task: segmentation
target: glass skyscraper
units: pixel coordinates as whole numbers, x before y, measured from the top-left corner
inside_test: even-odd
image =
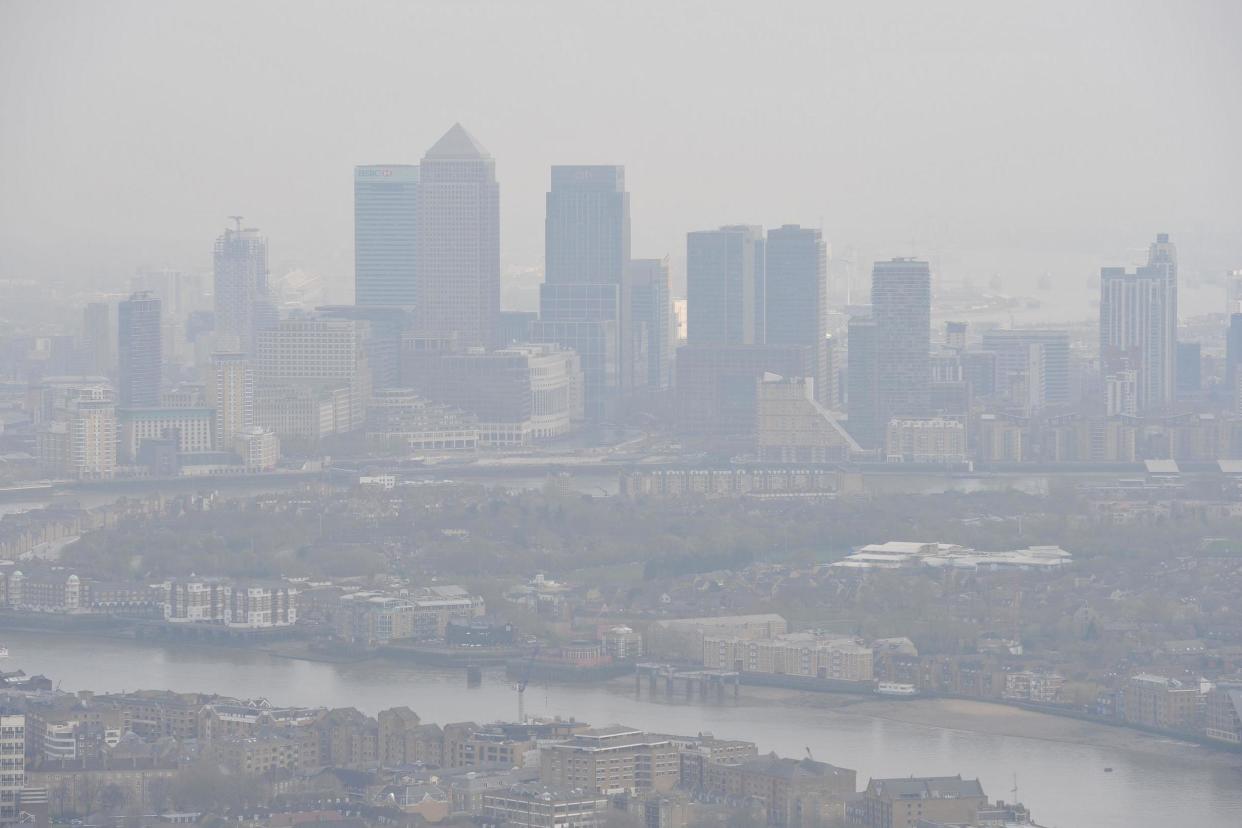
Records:
[[[428,150],[419,167],[416,214],[414,309],[418,330],[429,336],[455,336],[461,346],[492,345],[497,341],[499,325],[500,270],[499,259],[499,193],[493,157],[459,124],[455,124]]]
[[[585,408],[588,418],[598,420],[610,418],[623,390],[631,387],[634,376],[629,277],[630,245],[629,193],[625,190],[624,167],[608,165],[553,166],[551,173],[551,188],[546,197],[545,240],[546,277],[540,292],[540,318],[531,328],[532,341],[554,343],[577,350],[582,357],[585,387]]]
[[[118,304],[118,405],[123,408],[152,408],[160,405],[162,359],[161,320],[161,301],[149,293],[136,293]]]
[[[738,225],[687,233],[687,284],[688,340],[689,344],[763,344],[763,318],[764,235],[762,228]]]
[[[415,304],[417,189],[420,169],[414,165],[356,166],[354,179],[355,231],[355,305],[387,305],[411,307]]]
[[[877,418],[881,439],[892,416],[920,416],[928,413],[930,372],[931,312],[931,276],[928,262],[909,258],[896,258],[888,261],[876,262],[873,267],[871,290],[872,317],[876,326]]]
[[[812,349],[816,399],[824,403],[830,386],[827,375],[828,367],[827,248],[819,229],[786,225],[768,232],[766,248],[765,309],[765,343],[771,345],[799,345]]]
[[[630,262],[631,305],[636,376],[634,384],[656,391],[671,387],[673,355],[676,342],[671,298],[668,259],[663,259],[635,259]]]

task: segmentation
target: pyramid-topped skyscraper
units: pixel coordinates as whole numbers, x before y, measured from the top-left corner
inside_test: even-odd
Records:
[[[417,276],[415,311],[420,333],[430,336],[456,336],[459,345],[491,345],[496,343],[499,317],[499,202],[492,155],[460,124],[455,124],[426,152],[419,169],[416,246]]]
[[[454,160],[491,159],[490,153],[459,123],[455,123],[426,153],[426,157],[444,160]]]

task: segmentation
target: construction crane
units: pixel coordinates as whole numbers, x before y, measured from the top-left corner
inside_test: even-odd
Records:
[[[526,721],[524,702],[524,694],[532,674],[535,661],[540,649],[537,643],[532,651],[523,674],[520,678],[517,684],[518,706],[518,723],[523,725]]]

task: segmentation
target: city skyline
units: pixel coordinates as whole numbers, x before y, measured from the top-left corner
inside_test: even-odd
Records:
[[[863,259],[919,254],[953,279],[984,283],[997,272],[1012,293],[1048,272],[1060,290],[1086,296],[1101,251],[1138,247],[1151,227],[1165,227],[1182,241],[1184,275],[1217,280],[1242,259],[1234,234],[1240,205],[1225,183],[1242,176],[1225,136],[1237,132],[1240,104],[1227,91],[1241,59],[1224,35],[1239,25],[1235,4],[1210,3],[1117,16],[1109,6],[1016,9],[969,3],[946,17],[915,3],[877,12],[818,4],[790,9],[792,49],[742,33],[780,31],[785,18],[735,8],[740,25],[711,41],[694,40],[695,10],[660,8],[667,22],[653,33],[640,6],[609,18],[616,35],[591,41],[620,67],[631,43],[654,37],[653,59],[636,73],[565,71],[553,56],[563,44],[586,42],[590,15],[566,3],[549,3],[528,17],[491,6],[486,20],[462,9],[373,4],[361,16],[301,7],[297,31],[321,60],[300,61],[282,38],[289,6],[246,7],[247,27],[226,26],[217,6],[184,4],[185,27],[135,1],[102,8],[11,4],[4,53],[42,78],[38,88],[15,83],[0,89],[38,140],[0,142],[6,194],[0,197],[0,241],[7,251],[0,278],[126,279],[138,265],[206,269],[200,236],[229,213],[242,212],[274,239],[273,266],[322,272],[341,303],[351,298],[351,169],[359,164],[410,163],[455,119],[470,124],[504,165],[502,260],[506,269],[539,266],[543,217],[534,211],[552,163],[625,163],[635,197],[634,249],[670,258],[676,293],[682,292],[684,232],[733,222],[820,226],[839,253],[852,245]],[[422,106],[396,110],[409,78],[427,77],[468,50],[467,31],[481,33],[497,58],[467,65],[424,90]],[[516,112],[532,110],[540,98],[572,102],[579,115],[554,129],[535,123],[508,129]],[[54,205],[82,232],[74,251],[53,245]],[[762,116],[737,127],[735,90],[752,83],[766,92],[748,98]],[[1196,60],[1148,62],[1121,57],[1159,44]],[[108,162],[96,165],[66,140],[69,135],[94,135]],[[246,59],[217,67],[212,56],[241,42]],[[693,44],[703,68],[683,73],[680,43]],[[436,32],[425,49],[403,50],[396,44],[419,32]],[[152,112],[163,114],[135,142],[128,127]],[[272,98],[257,91],[266,86],[320,91]],[[538,61],[518,46],[513,31],[542,46]],[[95,67],[80,89],[71,81],[83,59]],[[899,117],[919,122],[920,130],[890,130]],[[152,65],[177,67],[164,81],[151,76]],[[225,124],[271,124],[259,130],[230,131]],[[210,101],[222,117],[207,119],[199,101]],[[123,47],[137,37],[151,59]],[[51,128],[58,113],[69,121],[60,137]],[[79,21],[99,36],[80,44]],[[574,45],[565,60],[578,67],[584,54]],[[325,105],[342,114],[337,120],[317,116]],[[37,176],[12,163],[29,156]],[[1077,124],[1069,145],[1059,125]],[[606,97],[626,116],[607,115]],[[263,62],[274,49],[289,60]],[[200,161],[181,169],[183,152]]]
[[[1242,1],[956,1],[754,0],[358,0],[5,0],[0,3],[0,772],[0,828],[711,828],[1050,828],[1064,825],[1237,828],[1242,796],[1242,152]]]

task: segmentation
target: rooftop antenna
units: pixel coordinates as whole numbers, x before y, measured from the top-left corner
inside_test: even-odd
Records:
[[[240,232],[241,228],[241,223],[243,219],[243,216],[237,215],[232,215],[228,218],[236,223],[236,231]]]

